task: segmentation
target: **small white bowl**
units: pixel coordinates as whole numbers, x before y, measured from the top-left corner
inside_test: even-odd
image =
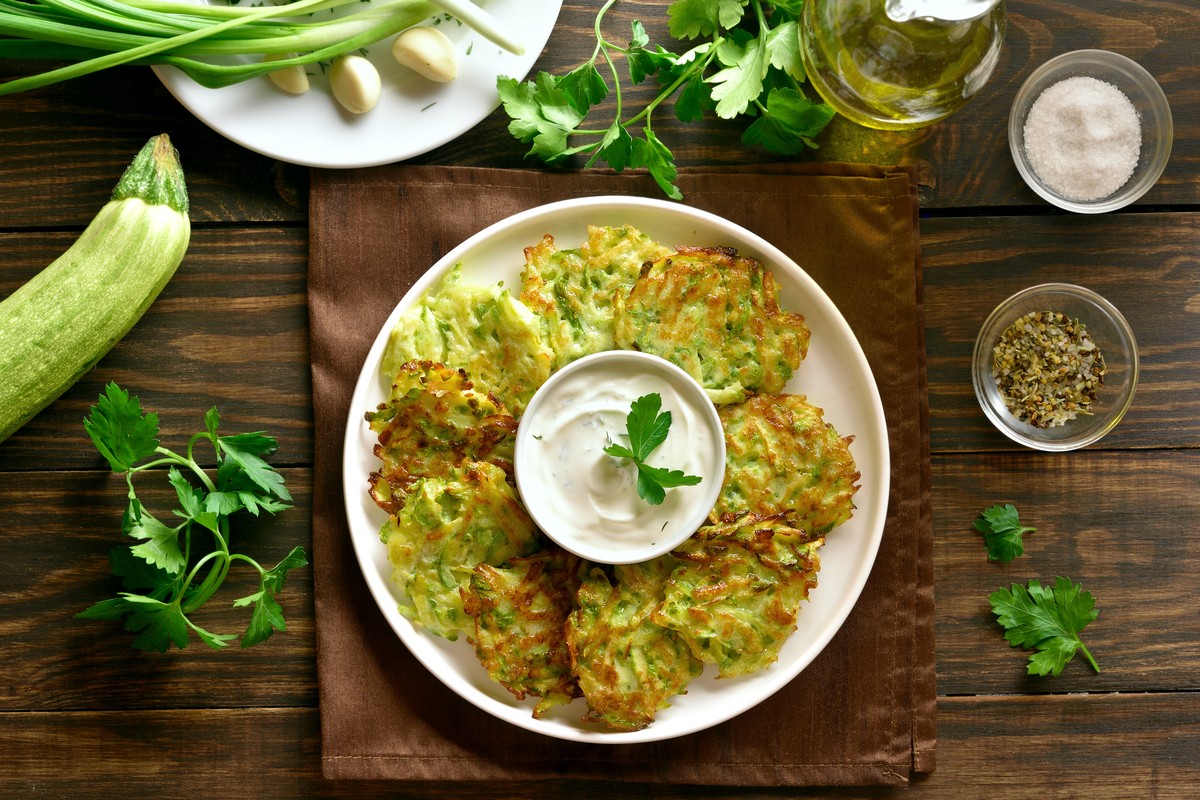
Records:
[[[1104,213],[1124,207],[1143,196],[1159,179],[1169,159],[1173,138],[1172,115],[1166,95],[1150,73],[1138,64],[1125,56],[1105,50],[1080,50],[1063,54],[1051,59],[1033,71],[1016,94],[1010,113],[1008,131],[1010,149],[1016,166],[1026,184],[1045,200],[1061,208],[1078,213]],[[1045,185],[1032,166],[1026,152],[1024,130],[1030,109],[1045,90],[1067,79],[1081,76],[1091,77],[1115,86],[1130,100],[1137,112],[1141,123],[1141,146],[1136,167],[1132,175],[1119,189],[1107,196],[1093,201],[1081,202],[1067,198]]]
[[[997,306],[982,326],[974,348],[972,373],[975,392],[982,410],[999,431],[1014,441],[1037,450],[1058,452],[1074,450],[1096,442],[1117,426],[1132,403],[1139,376],[1138,350],[1132,329],[1122,314],[1102,296],[1087,288],[1065,283],[1048,283],[1027,288],[1013,295]],[[992,353],[1003,332],[1016,320],[1028,313],[1038,311],[1058,312],[1082,322],[1105,360],[1106,368],[1103,385],[1098,388],[1091,415],[1081,415],[1059,426],[1041,428],[1018,419],[1006,407],[992,370]]]
[[[596,563],[625,564],[650,560],[679,546],[703,524],[719,496],[725,469],[725,439],[719,416],[703,388],[683,370],[659,357],[637,351],[615,350],[594,354],[568,364],[552,375],[529,402],[518,424],[514,462],[518,493],[536,524],[551,539],[569,551]],[[661,411],[672,413],[671,425],[665,440],[646,460],[646,464],[701,476],[700,484],[666,489],[664,503],[654,506],[637,495],[637,469],[632,461],[605,454],[604,448],[612,443],[628,446],[627,419],[633,401],[651,392],[661,395]]]

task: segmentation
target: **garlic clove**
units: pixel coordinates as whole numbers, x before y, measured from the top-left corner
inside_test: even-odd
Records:
[[[447,36],[435,28],[427,26],[417,26],[404,31],[393,41],[392,52],[398,63],[415,71],[429,80],[443,83],[453,80],[457,74],[457,53],[454,45]]]
[[[268,73],[267,77],[281,90],[290,94],[297,95],[306,93],[309,89],[309,82],[308,77],[303,67],[298,65],[294,65],[281,68]],[[263,62],[271,62],[296,57],[296,53],[276,53],[263,56]]]
[[[333,61],[329,76],[330,87],[334,97],[347,111],[356,114],[366,113],[375,107],[381,95],[381,79],[378,71],[368,59],[356,55],[343,55]]]

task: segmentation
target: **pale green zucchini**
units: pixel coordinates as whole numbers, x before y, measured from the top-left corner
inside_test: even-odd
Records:
[[[149,140],[124,173],[107,204],[66,252],[0,303],[0,442],[7,438],[80,379],[133,327],[177,270],[190,240],[187,191],[177,155],[165,133]]]

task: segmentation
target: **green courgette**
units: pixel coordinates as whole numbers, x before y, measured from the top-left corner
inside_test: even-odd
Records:
[[[0,442],[7,438],[86,374],[137,322],[172,277],[183,258],[190,240],[187,191],[178,156],[164,133],[149,140],[121,177],[110,200],[66,252],[0,303]]]

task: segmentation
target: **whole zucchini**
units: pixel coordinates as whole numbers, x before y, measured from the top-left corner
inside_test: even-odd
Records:
[[[0,303],[0,442],[8,437],[80,379],[133,327],[171,278],[186,252],[190,237],[187,191],[178,158],[166,134],[151,138],[123,174],[110,200],[65,253]]]

